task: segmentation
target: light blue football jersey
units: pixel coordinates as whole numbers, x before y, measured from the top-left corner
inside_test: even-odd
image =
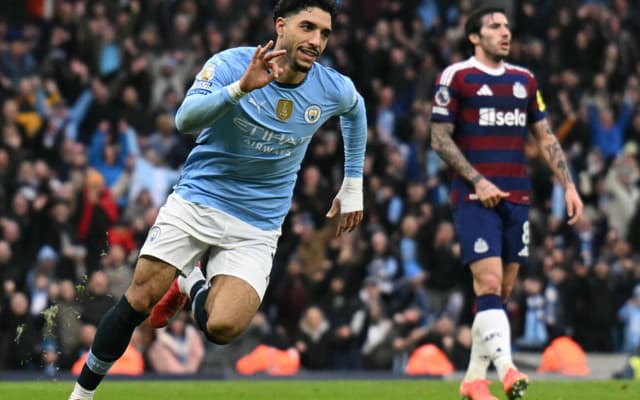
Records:
[[[262,88],[252,91],[238,101],[233,100],[226,88],[243,75],[255,51],[254,47],[241,47],[223,51],[215,55],[206,62],[186,96],[176,115],[176,127],[184,133],[202,130],[185,163],[181,178],[173,190],[186,200],[221,210],[263,230],[279,229],[290,207],[292,194],[301,163],[313,135],[326,120],[339,115],[345,146],[345,177],[362,177],[367,130],[364,103],[350,79],[334,70],[315,62],[300,85],[284,85],[274,81]]]

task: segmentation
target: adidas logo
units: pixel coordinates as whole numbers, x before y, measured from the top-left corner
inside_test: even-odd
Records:
[[[493,96],[493,93],[489,87],[485,84],[476,92],[477,95],[482,96]]]

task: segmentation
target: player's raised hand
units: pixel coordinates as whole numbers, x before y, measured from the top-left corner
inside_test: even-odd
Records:
[[[240,88],[243,92],[247,93],[253,90],[263,87],[272,81],[278,78],[284,69],[277,64],[276,59],[286,53],[285,49],[269,51],[275,43],[271,40],[264,46],[258,45],[255,51],[251,61],[244,74],[239,81]]]
[[[570,218],[568,222],[569,225],[573,225],[580,220],[583,212],[583,204],[578,193],[574,184],[569,184],[565,191],[565,200],[567,209],[567,213]]]
[[[485,207],[492,208],[498,205],[502,199],[508,198],[510,194],[501,190],[491,182],[485,178],[483,178],[475,184],[475,193],[470,196],[471,199],[476,199],[480,201]]]

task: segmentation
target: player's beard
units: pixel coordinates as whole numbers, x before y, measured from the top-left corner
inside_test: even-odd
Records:
[[[490,53],[488,53],[489,58],[491,58],[494,62],[498,63],[503,61],[507,58],[508,54]]]
[[[309,66],[303,65],[298,62],[294,60],[293,65],[293,69],[297,72],[307,73],[311,68],[311,66]]]
[[[485,49],[485,54],[488,58],[497,63],[499,63],[503,61],[508,57],[509,53],[509,51],[503,52],[498,49],[496,51],[492,51],[488,50]]]
[[[312,64],[307,65],[302,63],[298,61],[297,57],[295,57],[292,64],[294,71],[303,73],[307,73],[311,68]]]

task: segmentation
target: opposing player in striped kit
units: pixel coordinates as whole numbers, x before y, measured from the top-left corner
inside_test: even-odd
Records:
[[[461,245],[463,262],[469,266],[473,275],[476,313],[472,327],[473,342],[470,362],[460,389],[462,398],[476,400],[493,400],[486,378],[487,367],[493,362],[509,399],[522,398],[529,378],[514,366],[511,355],[510,326],[502,305],[509,296],[520,266],[528,257],[530,184],[526,171],[524,148],[527,132],[531,132],[544,159],[565,189],[565,201],[570,225],[581,218],[583,206],[574,184],[562,150],[547,121],[545,106],[535,78],[527,69],[504,62],[510,49],[511,33],[505,12],[498,8],[483,8],[470,15],[465,26],[465,34],[473,50],[473,57],[447,67],[437,79],[432,107],[431,146],[454,172],[451,190],[454,223]]]

